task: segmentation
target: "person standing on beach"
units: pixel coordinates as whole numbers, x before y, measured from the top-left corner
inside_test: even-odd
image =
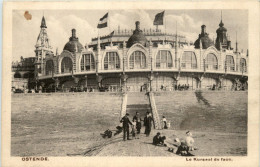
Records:
[[[163,129],[168,129],[167,125],[167,121],[164,115],[162,120],[163,122]]]
[[[139,112],[136,112],[136,114],[133,118],[133,122],[135,119],[136,123],[137,137],[138,139],[139,137],[139,136],[141,129],[141,120],[142,122]]]
[[[126,115],[122,118],[120,122],[123,124],[123,138],[124,142],[127,134],[127,140],[130,140],[129,135],[129,124],[132,125],[132,124],[129,119],[128,117],[129,115],[127,112]]]
[[[148,113],[147,111],[146,116],[144,119],[145,133],[147,138],[149,136],[151,131],[153,118],[152,117],[149,111]]]

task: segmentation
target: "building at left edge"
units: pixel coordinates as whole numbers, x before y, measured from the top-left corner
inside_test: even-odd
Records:
[[[54,53],[50,45],[45,18],[41,19],[40,32],[35,47],[35,57],[26,58],[22,58],[20,62],[13,62],[12,68],[13,74],[13,80],[12,85],[15,89],[19,88],[34,89],[42,92],[65,91],[160,91],[191,90],[201,89],[220,90],[247,90],[248,80],[248,51],[244,52],[238,51],[238,41],[232,49],[231,41],[227,35],[227,31],[222,20],[220,22],[216,30],[217,37],[216,40],[211,40],[206,30],[206,25],[201,25],[201,32],[194,43],[187,41],[185,37],[178,34],[177,29],[175,34],[164,33],[159,30],[146,29],[144,24],[142,31],[140,22],[133,23],[134,30],[121,30],[120,27],[111,34],[97,38],[92,38],[91,43],[87,44],[84,47],[80,42],[75,29],[72,29],[71,36],[60,54],[58,52]]]

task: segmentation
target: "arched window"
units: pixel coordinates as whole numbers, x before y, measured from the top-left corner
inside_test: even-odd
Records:
[[[146,68],[146,57],[144,53],[140,51],[136,51],[132,53],[130,57],[129,64],[129,68],[132,69],[141,69]]]
[[[65,57],[62,59],[61,66],[61,73],[71,73],[73,68],[73,64],[71,58],[67,57]]]
[[[225,61],[226,65],[226,70],[229,71],[235,71],[235,65],[233,56],[229,55],[227,55],[226,58],[226,63]]]
[[[185,51],[182,56],[182,60],[181,67],[184,69],[196,69],[197,67],[197,61],[195,53],[190,51]]]
[[[26,73],[25,73],[23,77],[24,78],[33,78],[34,77],[34,73],[30,72]]]
[[[209,53],[206,58],[205,61],[205,68],[211,70],[217,70],[218,69],[218,65],[217,58],[213,53]]]
[[[14,74],[14,78],[21,78],[21,74],[18,72]]]
[[[93,54],[86,54],[82,55],[81,61],[80,66],[81,64],[81,71],[91,71],[95,69],[95,62]]]
[[[240,60],[240,72],[247,72],[247,68],[246,59],[242,58]]]
[[[46,62],[46,75],[52,75],[54,72],[54,65],[53,60],[49,60],[47,61]]]
[[[107,70],[120,69],[120,61],[119,56],[117,52],[107,52],[105,57],[104,60],[104,69]]]
[[[156,58],[156,68],[169,68],[173,67],[172,59],[172,55],[171,55],[170,51],[164,50],[160,50],[157,55]]]

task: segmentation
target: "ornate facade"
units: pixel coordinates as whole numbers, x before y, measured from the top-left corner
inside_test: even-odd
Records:
[[[120,30],[120,28],[112,34],[98,38],[93,38],[90,44],[82,45],[79,41],[75,29],[72,30],[72,35],[69,40],[65,45],[61,54],[53,54],[46,31],[47,27],[44,17],[42,21],[40,34],[37,41],[36,48],[35,78],[38,84],[37,89],[47,89],[55,86],[55,90],[64,91],[68,91],[75,87],[81,90],[90,90],[101,91],[105,90],[112,91],[140,91],[147,90],[158,91],[162,90],[171,91],[178,89],[183,86],[191,90],[198,89],[217,89],[232,90],[247,89],[248,54],[235,51],[231,48],[231,43],[226,37],[226,30],[223,26],[222,19],[217,32],[217,38],[215,43],[208,37],[205,24],[201,28],[201,33],[195,43],[187,42],[185,37],[175,34],[164,33],[152,30],[140,30],[140,22],[136,22],[136,26],[134,31]]]

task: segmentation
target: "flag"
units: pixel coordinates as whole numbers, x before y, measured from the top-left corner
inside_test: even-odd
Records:
[[[107,13],[101,18],[100,18],[97,28],[102,28],[107,27],[108,17],[108,13]]]
[[[114,34],[114,32],[115,31],[111,32],[109,36],[112,37]]]
[[[164,11],[155,15],[154,23],[152,24],[157,25],[163,25],[164,12],[166,11]]]

